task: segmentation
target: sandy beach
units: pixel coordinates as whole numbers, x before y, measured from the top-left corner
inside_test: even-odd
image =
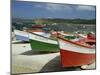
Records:
[[[35,51],[31,49],[31,47],[29,43],[20,43],[16,44],[12,44],[12,66],[11,64],[12,70],[12,74],[16,74],[29,73],[35,73],[48,72],[52,72],[67,71],[74,71],[81,70],[80,67],[79,67],[63,68],[61,65],[60,58],[60,54],[59,52],[55,53],[47,53],[35,52]],[[95,64],[93,64],[88,67],[86,68],[88,69],[93,68],[94,70]],[[83,67],[84,69],[84,66]]]
[[[32,73],[43,72],[51,72],[64,71],[77,70],[81,70],[78,68],[62,68],[61,65],[60,59],[60,55],[59,51],[58,53],[50,53],[46,54],[45,52],[45,54],[41,54],[37,52],[34,52],[34,50],[31,50],[30,44],[26,43],[28,44],[12,44],[12,74],[28,73]]]

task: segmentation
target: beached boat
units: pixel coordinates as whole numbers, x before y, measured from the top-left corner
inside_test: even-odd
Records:
[[[52,35],[50,33],[46,33],[44,30],[40,29],[27,29],[26,32],[33,33],[44,36],[44,37],[48,37],[48,38]]]
[[[16,40],[27,41],[29,41],[28,32],[18,30],[14,30],[15,36],[16,36]]]
[[[69,40],[76,39],[76,36],[72,35],[68,35],[68,34],[65,36],[63,37]]]
[[[32,25],[32,28],[44,28],[46,26],[42,25]]]
[[[27,41],[29,41],[29,38],[28,33],[34,33],[42,36],[50,38],[49,37],[52,35],[50,33],[46,33],[42,31],[33,30],[31,31],[26,31],[14,30],[15,36],[16,36],[16,40]]]
[[[88,44],[84,44],[78,43],[74,41],[63,39],[65,38],[58,37],[59,46],[60,50],[61,58],[61,63],[63,67],[69,67],[78,66],[87,65],[95,62],[95,55],[96,57],[95,51],[95,47],[92,47],[92,46]]]
[[[58,43],[57,40],[55,40],[45,37],[44,36],[33,33],[29,33],[29,38],[32,49],[37,51],[41,51],[54,52],[58,52],[59,51],[58,47]]]
[[[65,38],[69,40],[72,40],[77,38],[78,37],[74,34],[62,32],[58,32],[58,34],[63,36]]]
[[[45,37],[50,38],[51,34],[50,33],[42,32],[38,32],[34,31],[36,32],[31,32],[33,33],[44,36]]]

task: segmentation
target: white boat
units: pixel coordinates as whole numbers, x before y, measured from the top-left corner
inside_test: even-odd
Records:
[[[60,52],[61,58],[61,62],[63,67],[68,67],[79,66],[91,64],[95,62],[95,57],[96,59],[95,55],[96,57],[95,48],[96,47],[91,47],[90,45],[82,44],[80,42],[80,44],[74,41],[63,39],[65,38],[58,37]]]
[[[58,46],[58,44],[57,40],[55,40],[45,37],[44,36],[33,33],[29,33],[29,38],[31,46],[33,50],[42,51],[54,52],[59,51]]]

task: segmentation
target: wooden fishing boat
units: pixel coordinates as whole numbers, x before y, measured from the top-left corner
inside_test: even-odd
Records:
[[[51,34],[50,33],[46,33],[42,31],[33,30],[33,32],[31,31],[26,31],[14,30],[15,36],[16,36],[16,40],[27,41],[29,41],[29,38],[28,33],[34,33],[42,36],[47,37],[49,38]]]
[[[51,34],[50,33],[42,32],[31,32],[33,33],[44,36],[45,37],[50,38]]]
[[[88,44],[83,44],[73,41],[69,40],[59,37],[58,38],[59,45],[61,57],[61,63],[63,67],[71,67],[78,66],[87,65],[92,63],[95,62],[95,54],[96,56],[95,51],[95,47],[92,46]]]
[[[32,28],[43,28],[45,26],[43,25],[32,25]]]
[[[48,38],[52,35],[50,33],[46,33],[44,30],[40,29],[27,29],[26,32],[33,33],[44,36],[44,37],[48,37]]]
[[[16,40],[27,41],[29,41],[28,32],[18,30],[14,30],[15,36],[16,36]]]
[[[77,38],[75,34],[71,34],[63,32],[58,32],[60,36],[61,35],[65,38],[69,40],[72,40]]]
[[[37,51],[41,51],[54,52],[58,52],[59,51],[58,44],[57,40],[55,40],[45,37],[44,36],[33,33],[29,33],[29,39],[31,46],[34,51],[36,50]]]

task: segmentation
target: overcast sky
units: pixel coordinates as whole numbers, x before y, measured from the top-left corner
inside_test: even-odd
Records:
[[[65,4],[61,4],[47,3],[45,3],[32,2],[16,1],[12,1],[12,8],[11,6],[12,10],[12,15],[13,17],[22,18],[30,19],[39,18],[59,18],[70,19],[74,19],[78,18],[83,19],[94,19],[96,18],[95,14],[96,16],[96,11],[95,13],[96,9],[95,6],[78,5]]]

